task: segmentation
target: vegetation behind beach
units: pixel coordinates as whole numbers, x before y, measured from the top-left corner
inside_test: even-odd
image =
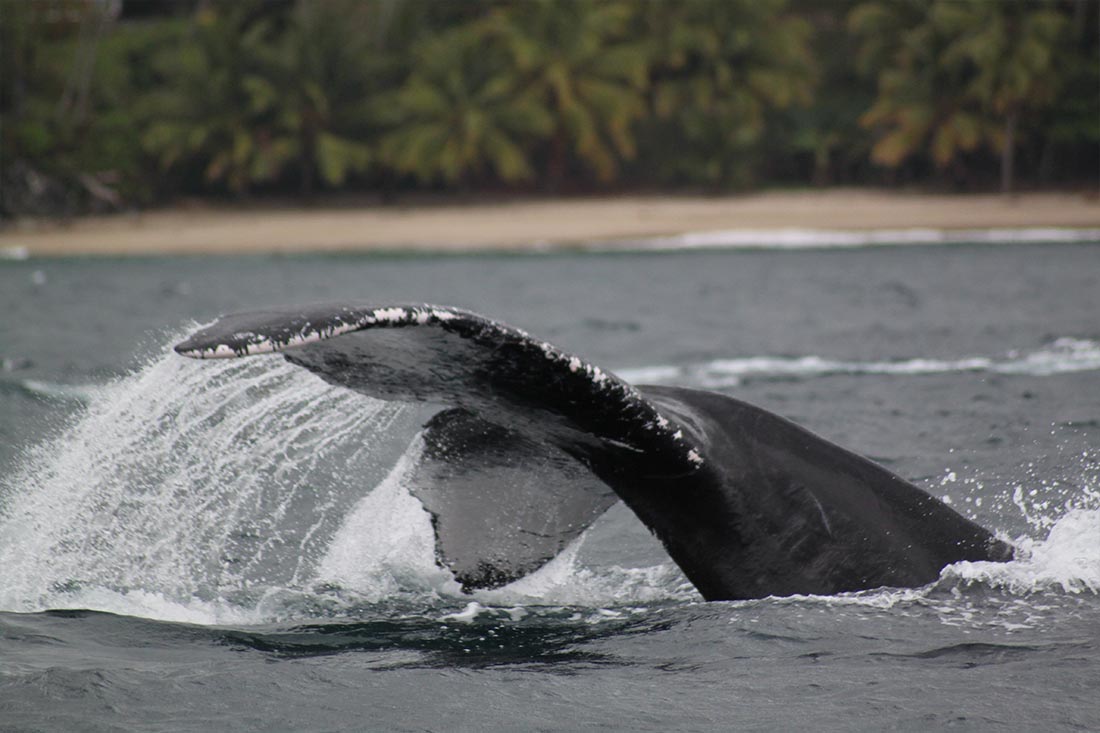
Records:
[[[347,192],[390,196],[415,192],[514,194],[657,190],[725,191],[767,186],[824,185],[924,186],[944,190],[990,190],[1095,184],[1100,164],[1100,3],[1083,0],[991,2],[984,0],[692,0],[640,2],[561,0],[434,2],[427,0],[334,0],[121,2],[117,0],[0,0],[0,114],[0,216],[73,214],[155,204],[193,195],[237,198]]]

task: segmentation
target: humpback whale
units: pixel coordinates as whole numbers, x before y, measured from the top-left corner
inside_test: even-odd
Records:
[[[458,308],[430,305],[372,306],[327,304],[226,315],[174,347],[179,354],[203,360],[276,353],[332,384],[384,400],[431,403],[441,408],[423,428],[424,450],[408,484],[433,518],[437,558],[467,590],[500,586],[532,572],[557,554],[615,502],[622,500],[660,540],[674,561],[706,600],[731,600],[802,594],[832,594],[886,586],[915,587],[935,581],[945,566],[960,561],[1007,561],[1014,549],[927,493],[884,468],[778,415],[725,395],[681,387],[631,385],[607,371],[513,327]]]

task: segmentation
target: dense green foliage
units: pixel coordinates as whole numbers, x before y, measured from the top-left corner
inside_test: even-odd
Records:
[[[182,194],[233,195],[385,190],[583,191],[666,188],[717,190],[762,185],[905,184],[974,189],[1093,183],[1100,164],[1100,4],[1086,0],[649,0],[465,0],[164,0],[160,2],[93,2],[89,0],[0,0],[0,214],[70,212],[151,203]]]

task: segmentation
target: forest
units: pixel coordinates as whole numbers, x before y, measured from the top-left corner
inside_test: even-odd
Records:
[[[0,0],[0,217],[60,216],[162,205],[188,197],[241,200],[269,197],[455,195],[571,195],[631,191],[728,192],[766,187],[861,186],[967,191],[1097,187],[1100,168],[1100,3],[1095,0],[463,0],[32,0]]]

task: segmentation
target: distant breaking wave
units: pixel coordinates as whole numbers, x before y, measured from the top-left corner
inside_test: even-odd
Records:
[[[1085,371],[1100,370],[1100,342],[1086,339],[1059,338],[1045,347],[1029,352],[1009,352],[1000,358],[977,356],[948,359],[915,358],[895,361],[852,361],[829,359],[818,356],[756,356],[722,359],[683,365],[659,365],[630,367],[613,370],[619,377],[633,384],[674,384],[713,388],[736,386],[746,380],[806,379],[839,375],[879,375],[912,376],[964,372],[983,372],[1032,376],[1048,376]],[[84,403],[90,402],[102,387],[96,385],[66,385],[31,379],[7,381],[0,377],[0,390],[8,389],[34,397]]]
[[[950,360],[918,358],[898,361],[873,361],[869,362],[834,360],[817,356],[785,357],[760,356],[717,360],[687,365],[648,366],[615,370],[617,374],[628,382],[639,384],[690,384],[710,388],[736,386],[746,379],[782,379],[864,374],[905,376],[962,372],[985,372],[1034,376],[1044,376],[1100,369],[1100,342],[1085,339],[1059,338],[1046,347],[1027,353],[1010,352],[1000,359],[987,357],[968,357]]]
[[[637,249],[644,250],[731,249],[797,249],[854,248],[876,246],[974,244],[1100,243],[1100,228],[1085,228],[1046,227],[1040,228],[946,229],[917,228],[857,230],[796,228],[772,229],[741,229],[693,232],[681,235],[590,243],[590,249],[601,250]]]
[[[9,381],[0,379],[0,390],[8,390],[39,398],[84,403],[90,401],[100,388],[98,385],[92,384],[77,385],[56,383],[32,379]]]
[[[712,249],[750,249],[767,250],[832,249],[883,246],[981,244],[1100,243],[1100,228],[1031,227],[1026,228],[954,229],[912,228],[858,230],[854,229],[782,228],[741,229],[700,231],[668,236],[594,240],[581,244],[582,249],[598,252],[611,251],[666,251]],[[26,261],[34,256],[28,246],[0,246],[0,260]],[[530,245],[535,252],[555,251],[561,248],[572,249],[574,245],[539,239]],[[477,251],[485,248],[475,245],[470,249]]]

